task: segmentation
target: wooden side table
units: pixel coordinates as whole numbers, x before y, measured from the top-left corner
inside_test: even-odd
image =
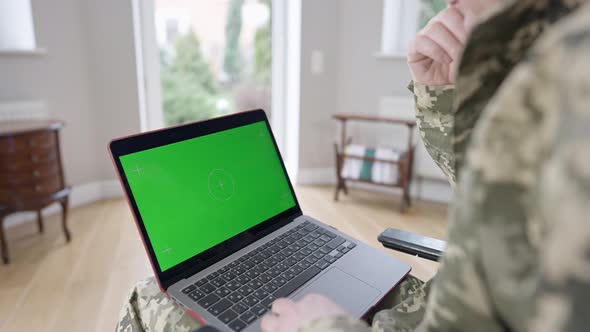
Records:
[[[4,223],[5,217],[16,212],[29,211],[37,211],[38,232],[43,233],[42,209],[53,203],[59,203],[62,208],[62,228],[68,243],[71,237],[67,224],[68,200],[71,188],[65,184],[59,141],[59,131],[63,126],[63,122],[52,120],[12,121],[0,122],[0,247],[4,264],[9,264],[9,254],[4,229]]]

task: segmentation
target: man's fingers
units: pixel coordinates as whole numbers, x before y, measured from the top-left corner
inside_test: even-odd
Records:
[[[298,319],[294,319],[296,312],[295,304],[292,300],[285,298],[279,298],[273,302],[270,314],[266,314],[262,319],[261,324],[261,329],[265,332],[290,331],[296,331],[294,324]]]
[[[450,30],[450,31],[459,42],[464,45],[467,39],[467,32],[465,24],[465,18],[461,12],[453,7],[449,7],[443,11],[432,20],[437,21],[441,23]]]
[[[285,298],[279,298],[272,303],[271,311],[276,314],[280,315],[286,313],[292,312],[294,309],[295,305],[293,301],[289,299]]]
[[[427,36],[433,40],[437,44],[444,49],[447,54],[451,57],[453,61],[458,59],[461,54],[463,49],[463,45],[453,34],[445,25],[440,22],[433,22],[424,30],[423,34]]]
[[[279,330],[279,322],[280,324],[278,317],[271,314],[267,314],[262,317],[261,322],[261,327],[262,331],[267,332],[274,332]]]
[[[419,61],[424,60],[424,56],[433,60],[436,62],[444,64],[449,64],[454,60],[449,53],[441,46],[428,36],[422,34],[417,36],[411,44],[410,49],[408,55],[408,62],[410,63]]]

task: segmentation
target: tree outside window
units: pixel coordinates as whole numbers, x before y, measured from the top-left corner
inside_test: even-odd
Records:
[[[161,64],[161,80],[164,121],[167,126],[200,120],[238,111],[260,108],[270,111],[271,71],[271,0],[156,0],[156,31],[161,31],[159,40]],[[172,28],[170,21],[175,23]]]
[[[421,0],[422,5],[419,17],[419,24],[420,30],[437,14],[446,8],[447,4],[446,0]]]

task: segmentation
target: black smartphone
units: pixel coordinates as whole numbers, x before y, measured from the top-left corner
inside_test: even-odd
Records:
[[[390,228],[386,230],[379,235],[378,239],[383,245],[385,247],[434,261],[438,261],[446,247],[446,242],[438,239],[419,235],[397,229]]]

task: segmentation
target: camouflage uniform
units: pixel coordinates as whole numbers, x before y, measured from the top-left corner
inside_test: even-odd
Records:
[[[158,284],[153,276],[137,283],[130,291],[127,301],[121,311],[116,330],[118,332],[137,332],[141,331],[152,332],[170,332],[174,331],[183,332],[188,332],[202,326],[185,312],[183,308],[179,306],[164,294],[160,290]]]
[[[374,316],[371,327],[364,322],[347,316],[326,318],[309,322],[299,331],[560,331],[590,330],[590,317],[586,302],[590,299],[590,137],[590,4],[578,9],[583,0],[508,0],[473,30],[463,54],[455,89],[451,86],[428,87],[417,84],[411,86],[416,96],[417,116],[422,136],[429,152],[457,189],[451,216],[448,245],[436,277],[426,284],[410,277],[399,289],[390,309],[380,311]],[[130,323],[118,324],[122,331],[157,330],[155,321],[167,321],[171,327],[179,321],[189,321],[175,306],[157,307],[167,303],[152,281],[151,291],[142,296],[142,288],[134,291],[123,315]],[[161,317],[154,317],[154,312],[166,313]]]

